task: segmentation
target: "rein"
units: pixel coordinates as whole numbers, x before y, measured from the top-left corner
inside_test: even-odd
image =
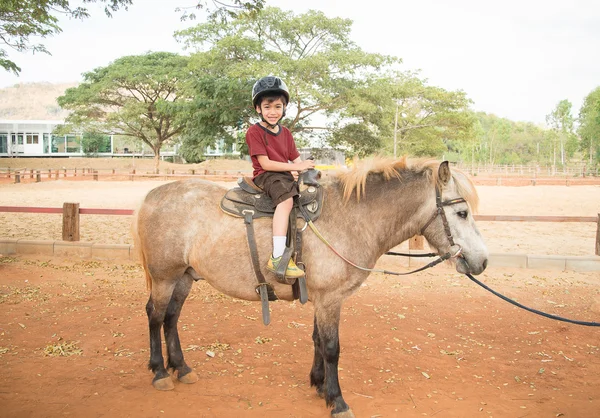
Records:
[[[432,253],[428,254],[408,255],[409,256],[421,257],[438,256],[438,258],[426,265],[412,271],[403,273],[379,269],[363,267],[356,264],[345,257],[335,249],[319,231],[310,219],[304,208],[299,208],[302,214],[306,223],[320,240],[328,247],[339,257],[347,263],[356,268],[365,271],[382,273],[396,276],[413,274],[435,266],[440,263],[449,259],[459,257],[462,252],[462,248],[454,243],[446,216],[443,207],[455,204],[466,202],[464,198],[459,198],[446,201],[442,201],[441,197],[441,193],[438,187],[436,187],[436,210],[429,220],[421,230],[421,235],[430,224],[439,216],[441,217],[446,235],[452,247],[459,247],[454,253],[449,251],[442,255]],[[404,255],[406,254],[387,252],[386,254],[393,255]],[[306,228],[305,224],[302,230]]]

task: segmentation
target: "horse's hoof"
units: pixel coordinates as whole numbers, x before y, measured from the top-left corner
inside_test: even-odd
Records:
[[[170,376],[167,376],[167,377],[153,381],[153,385],[155,389],[163,391],[172,390],[174,389],[174,385],[172,380]]]
[[[198,375],[193,371],[191,371],[186,374],[182,376],[178,376],[178,380],[183,383],[187,384],[191,384],[195,383],[199,380]]]
[[[355,418],[355,416],[350,408],[347,410],[342,412],[336,413],[331,412],[332,417],[337,418]]]

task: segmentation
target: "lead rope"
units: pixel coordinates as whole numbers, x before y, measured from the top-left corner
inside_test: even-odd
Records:
[[[574,320],[550,314],[528,307],[517,302],[495,291],[484,284],[475,278],[470,274],[467,273],[466,276],[471,280],[483,288],[488,291],[509,303],[513,305],[535,314],[548,318],[560,321],[586,326],[600,326],[600,323],[596,322],[593,322]]]

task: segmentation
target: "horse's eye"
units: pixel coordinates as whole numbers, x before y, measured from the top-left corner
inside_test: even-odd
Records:
[[[457,214],[460,218],[465,219],[467,218],[468,214],[468,212],[466,211],[460,211],[458,212],[457,213]]]

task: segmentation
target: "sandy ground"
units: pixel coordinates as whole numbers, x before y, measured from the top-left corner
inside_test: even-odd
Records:
[[[21,206],[62,207],[64,202],[78,202],[81,208],[114,208],[135,209],[148,191],[165,181],[73,181],[59,180],[39,183],[0,184],[0,206]],[[478,186],[481,204],[479,213],[487,215],[546,215],[569,216],[597,216],[600,211],[600,186],[530,186],[518,187],[496,186]],[[479,226],[491,252],[561,255],[594,255],[596,228],[595,223],[479,222]],[[60,240],[62,236],[61,215],[9,213],[0,213],[0,238],[21,239]],[[129,232],[130,216],[101,215],[81,215],[81,241],[115,244],[131,243]],[[235,183],[222,183],[231,188]]]

